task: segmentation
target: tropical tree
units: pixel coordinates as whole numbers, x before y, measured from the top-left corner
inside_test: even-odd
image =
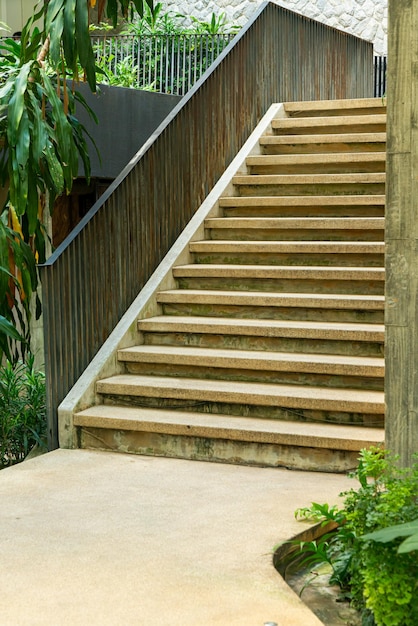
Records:
[[[83,162],[85,177],[89,179],[90,167],[85,128],[77,121],[76,106],[84,106],[95,119],[94,114],[76,88],[78,80],[86,80],[92,91],[96,91],[96,75],[95,60],[89,33],[90,10],[96,7],[99,22],[105,14],[116,25],[119,15],[129,19],[136,12],[143,16],[144,0],[40,0],[17,41],[14,37],[0,41],[0,351],[13,360],[25,355],[30,339],[31,297],[37,290],[38,282],[36,263],[45,261],[46,234],[43,225],[43,213],[45,209],[52,211],[57,196],[71,191],[73,180],[77,175],[79,160]],[[37,295],[36,313],[40,315],[40,303]],[[16,349],[16,341],[21,342],[20,349]],[[150,6],[153,0],[145,0]]]

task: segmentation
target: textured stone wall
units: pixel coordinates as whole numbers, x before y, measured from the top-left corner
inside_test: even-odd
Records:
[[[375,54],[387,54],[387,0],[280,0],[276,3],[291,10],[313,18],[321,22],[361,37],[374,43]],[[192,14],[199,19],[206,20],[211,16],[212,12],[219,13],[224,11],[230,21],[243,25],[260,4],[260,0],[217,0],[215,4],[209,0],[198,0],[192,3],[182,0],[165,0],[164,5],[169,10],[188,15]]]

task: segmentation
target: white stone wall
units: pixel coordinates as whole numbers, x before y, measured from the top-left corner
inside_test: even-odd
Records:
[[[326,24],[361,37],[374,43],[375,54],[382,55],[387,53],[387,0],[278,0],[277,4]],[[260,4],[260,0],[219,0],[215,3],[209,0],[198,0],[192,3],[185,0],[163,0],[164,7],[168,10],[188,15],[207,21],[213,11],[217,14],[225,12],[229,20],[242,26]]]

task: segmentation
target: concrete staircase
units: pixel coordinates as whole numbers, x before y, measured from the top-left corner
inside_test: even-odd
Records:
[[[118,351],[126,372],[98,381],[96,389],[103,403],[79,412],[74,417],[79,446],[203,460],[328,471],[344,471],[355,466],[360,448],[383,443],[384,403],[383,383],[384,377],[384,258],[385,110],[381,100],[285,103],[286,117],[273,118],[269,132],[260,138],[258,153],[246,157],[247,172],[233,177],[233,194],[219,199],[221,216],[206,219],[204,240],[190,242],[191,262],[171,269],[178,288],[161,291],[156,297],[162,314],[138,321],[139,345]]]

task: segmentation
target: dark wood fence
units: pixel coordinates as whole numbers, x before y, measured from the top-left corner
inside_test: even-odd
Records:
[[[342,98],[369,97],[373,95],[373,49],[369,43],[268,2],[261,5],[258,11],[173,111],[71,234],[40,269],[43,289],[45,352],[50,448],[57,447],[57,407],[94,356],[210,190],[273,102]]]

